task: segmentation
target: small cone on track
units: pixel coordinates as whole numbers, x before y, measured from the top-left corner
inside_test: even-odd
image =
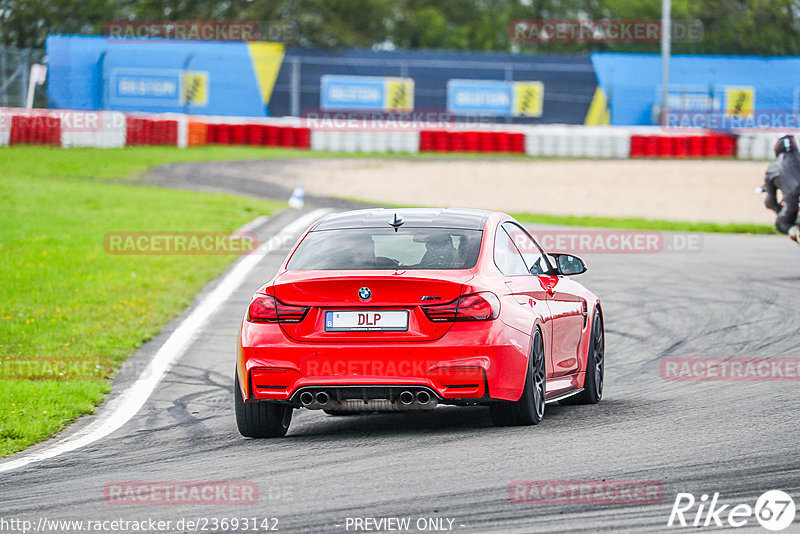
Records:
[[[299,210],[304,207],[304,188],[302,184],[298,184],[294,189],[290,198],[288,202],[289,206],[295,209]]]

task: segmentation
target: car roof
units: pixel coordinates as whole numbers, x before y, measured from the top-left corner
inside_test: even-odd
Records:
[[[370,228],[383,227],[390,228],[396,213],[404,218],[403,228],[448,228],[482,230],[488,217],[494,212],[484,210],[457,208],[377,208],[342,212],[329,215],[317,223],[312,231],[352,228]]]

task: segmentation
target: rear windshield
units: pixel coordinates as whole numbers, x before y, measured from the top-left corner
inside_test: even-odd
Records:
[[[358,270],[381,269],[468,269],[476,264],[483,231],[440,228],[412,228],[400,229],[396,232],[391,228],[362,228],[310,232],[298,246],[287,265],[288,270]]]

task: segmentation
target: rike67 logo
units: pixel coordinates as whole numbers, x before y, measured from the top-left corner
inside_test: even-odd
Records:
[[[770,531],[782,531],[791,525],[795,518],[796,510],[795,503],[791,496],[781,490],[770,490],[761,495],[756,501],[754,506],[744,503],[733,504],[729,503],[721,503],[719,499],[720,494],[716,491],[710,499],[708,494],[703,494],[698,500],[691,493],[678,493],[674,502],[667,526],[684,527],[698,527],[739,528],[747,526],[755,526],[752,522],[753,517],[764,528]]]

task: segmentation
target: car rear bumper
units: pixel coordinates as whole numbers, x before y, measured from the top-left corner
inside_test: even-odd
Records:
[[[268,400],[298,403],[297,395],[301,388],[327,388],[332,396],[342,387],[376,388],[380,386],[428,388],[440,404],[458,404],[519,399],[524,383],[530,337],[510,328],[498,321],[479,323],[457,323],[439,340],[419,342],[349,343],[345,344],[297,342],[287,337],[278,325],[249,323],[244,321],[239,339],[238,370],[245,398],[251,401]]]

